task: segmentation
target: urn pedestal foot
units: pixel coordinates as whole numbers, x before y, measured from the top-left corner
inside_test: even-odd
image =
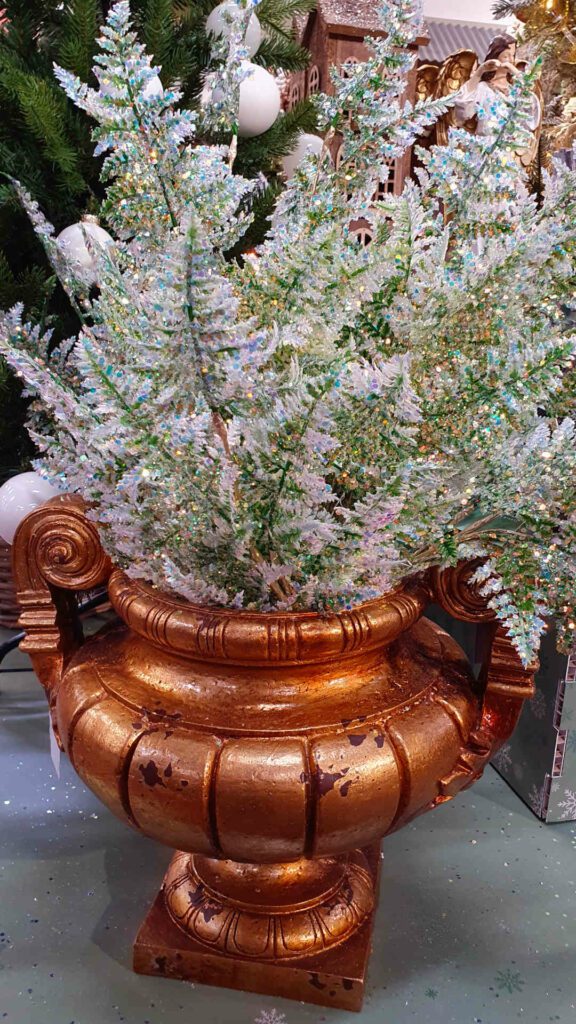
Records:
[[[134,947],[135,972],[266,994],[336,1008],[359,1011],[362,1006],[380,872],[380,845],[376,844],[346,857],[297,862],[284,865],[246,865],[177,853],[171,863],[162,888],[138,933]]]

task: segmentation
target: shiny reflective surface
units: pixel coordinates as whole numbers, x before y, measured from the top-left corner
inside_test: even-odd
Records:
[[[365,855],[359,850],[349,857],[302,860],[282,865],[245,864],[190,856],[181,852],[175,855],[165,879],[165,898],[170,915],[177,925],[194,938],[219,952],[265,961],[302,957],[322,952],[345,941],[368,919],[374,909],[373,881]]]
[[[333,997],[327,1004],[359,1008],[377,877],[365,854],[383,836],[471,784],[512,729],[533,681],[469,583],[471,566],[433,574],[381,599],[341,615],[244,613],[198,608],[132,581],[113,568],[100,548],[97,532],[77,504],[58,501],[34,512],[21,527],[15,543],[15,568],[27,637],[25,645],[45,686],[60,739],[80,776],[114,813],[136,828],[178,850],[166,877],[164,897],[154,908],[152,933],[165,934],[170,919],[194,944],[181,971],[175,961],[167,973],[241,987],[289,994],[292,969],[294,998],[305,998],[306,959],[324,958],[327,974],[335,957],[342,978],[342,956],[357,943],[354,999]],[[420,616],[433,597],[455,616],[487,623],[484,675],[477,686],[462,652],[447,634]],[[122,622],[82,644],[68,593],[104,582]],[[145,958],[136,956],[138,970],[146,970]]]

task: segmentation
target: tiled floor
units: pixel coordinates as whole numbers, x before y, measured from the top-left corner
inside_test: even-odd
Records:
[[[132,833],[113,818],[82,785],[64,759],[59,781],[50,762],[47,719],[41,691],[30,672],[12,671],[0,677],[0,1024],[27,1024],[314,1024],[360,1020],[365,1024],[450,1024],[496,1024],[576,1021],[576,824],[543,826],[491,770],[477,787],[386,841],[382,887],[367,1001],[360,1017],[280,1000],[135,976],[130,969],[131,939],[162,878],[169,851]],[[24,666],[23,656],[17,653],[2,668]]]

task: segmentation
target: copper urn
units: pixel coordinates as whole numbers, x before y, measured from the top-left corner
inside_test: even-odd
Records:
[[[125,576],[103,553],[97,530],[76,501],[50,501],[24,519],[14,543],[14,564],[27,651],[45,688],[57,737],[81,778],[120,819],[176,850],[157,898],[135,940],[135,970],[266,993],[356,1010],[361,1007],[377,888],[381,838],[472,784],[515,725],[524,699],[532,693],[534,667],[524,670],[508,639],[470,583],[470,565],[426,575],[373,602],[339,614],[246,612],[197,607]],[[458,644],[422,614],[433,600],[457,618],[484,624],[485,665],[477,681]],[[75,593],[105,584],[119,620],[84,642],[75,609]]]

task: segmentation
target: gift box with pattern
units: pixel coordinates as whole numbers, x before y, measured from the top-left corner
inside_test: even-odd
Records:
[[[568,656],[557,651],[555,628],[551,625],[544,637],[539,655],[540,667],[536,677],[536,695],[531,701],[526,701],[520,720],[512,737],[497,754],[491,763],[512,788],[540,819],[548,823],[576,820],[576,649]],[[472,624],[454,622],[440,609],[434,606],[427,614],[451,634],[463,648],[476,669],[480,668],[479,637],[478,627]]]

